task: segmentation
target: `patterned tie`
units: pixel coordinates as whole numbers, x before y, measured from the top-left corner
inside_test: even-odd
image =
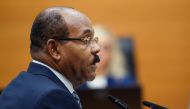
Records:
[[[81,104],[80,99],[77,93],[74,91],[72,94],[74,98],[79,105],[81,109],[82,109],[82,108]]]

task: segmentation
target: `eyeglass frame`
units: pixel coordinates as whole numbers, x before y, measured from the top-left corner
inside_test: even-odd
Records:
[[[96,37],[91,38],[93,37],[89,37],[75,38],[64,38],[58,37],[54,37],[50,39],[61,40],[68,41],[77,40],[81,41],[87,45],[91,44],[92,41],[96,41],[94,42],[98,43],[99,39],[100,38]],[[86,41],[86,42],[85,43],[85,41]]]

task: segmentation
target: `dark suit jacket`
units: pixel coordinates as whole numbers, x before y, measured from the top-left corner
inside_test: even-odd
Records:
[[[16,77],[3,91],[0,96],[0,109],[80,109],[80,107],[76,101],[74,99],[72,95],[66,87],[53,73],[53,72],[44,66],[34,63],[31,62],[30,64],[27,72],[23,72]]]

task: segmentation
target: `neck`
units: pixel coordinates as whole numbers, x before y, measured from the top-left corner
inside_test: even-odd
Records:
[[[61,63],[58,62],[52,58],[47,54],[39,52],[40,53],[33,53],[31,54],[33,59],[41,62],[47,65],[58,72],[63,75],[70,81],[74,88],[76,88],[81,84],[84,82],[84,81],[77,79],[76,74],[77,73],[71,70],[73,69],[69,67],[71,67],[70,65],[63,62]]]
[[[41,62],[47,65],[55,70],[59,72],[60,71],[56,68],[58,68],[56,64],[55,65],[55,61],[54,63],[51,58],[48,58],[50,57],[45,54],[40,52],[37,53],[33,53],[32,56],[33,59]]]

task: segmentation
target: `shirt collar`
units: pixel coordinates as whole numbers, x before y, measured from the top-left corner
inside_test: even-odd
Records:
[[[66,86],[70,93],[73,93],[74,91],[73,85],[71,83],[66,77],[52,68],[45,64],[36,60],[32,60],[33,63],[36,63],[44,66],[51,70],[59,79],[62,83]]]

